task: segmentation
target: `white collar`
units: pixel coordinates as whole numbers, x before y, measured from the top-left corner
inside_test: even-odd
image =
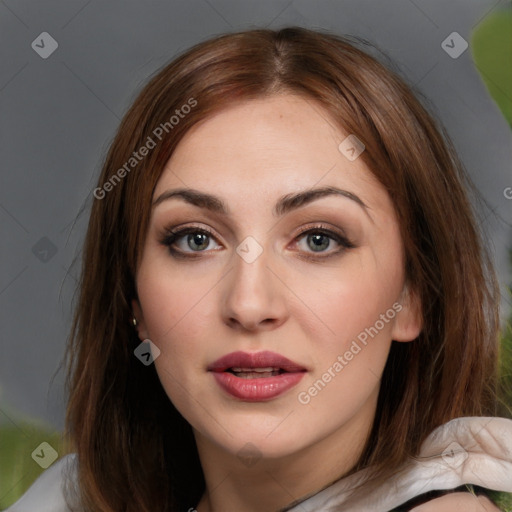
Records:
[[[343,507],[343,512],[387,512],[415,497],[428,491],[452,489],[465,484],[471,484],[499,491],[512,492],[512,420],[495,417],[464,417],[452,420],[434,430],[423,443],[417,460],[411,459],[396,476],[377,487],[370,489],[364,486]],[[341,510],[340,505],[347,501],[348,491],[357,483],[363,481],[368,470],[363,470],[335,483],[292,508],[288,512],[330,512]]]
[[[67,505],[64,495],[64,485],[69,477],[72,481],[76,481],[76,465],[77,457],[75,453],[64,456],[43,472],[20,499],[10,507],[5,510],[5,512],[71,512]]]

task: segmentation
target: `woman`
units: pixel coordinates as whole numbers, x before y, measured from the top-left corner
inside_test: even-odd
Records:
[[[499,510],[485,494],[486,488],[512,492],[512,421],[496,417],[498,294],[494,274],[480,238],[466,193],[464,173],[447,139],[402,80],[344,38],[298,28],[257,30],[221,36],[197,45],[163,69],[148,83],[124,118],[107,157],[97,188],[85,244],[81,289],[69,351],[68,429],[75,451],[48,470],[10,511],[25,510],[45,492],[53,495],[52,510],[151,511],[281,511]]]

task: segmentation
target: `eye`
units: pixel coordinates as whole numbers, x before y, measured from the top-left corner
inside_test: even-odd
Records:
[[[320,225],[313,228],[305,228],[296,239],[297,245],[305,252],[310,254],[313,253],[322,254],[326,253],[326,255],[320,257],[325,258],[343,252],[347,249],[355,247],[355,245],[344,235],[327,228],[322,225]]]
[[[210,250],[218,250],[220,246],[217,244],[216,239],[212,232],[207,228],[195,226],[189,226],[179,229],[168,228],[159,242],[168,248],[169,252],[175,257],[180,258],[189,258],[200,257],[200,254]],[[332,230],[323,225],[318,225],[313,227],[305,228],[301,232],[295,239],[295,244],[299,247],[300,251],[318,258],[326,258],[343,252],[356,246],[343,234]]]
[[[171,229],[167,229],[165,234],[161,241],[162,245],[167,246],[172,254],[177,257],[181,256],[189,257],[190,254],[204,252],[209,249],[213,249],[210,245],[214,240],[214,235],[209,229],[190,226],[185,228],[175,230]]]

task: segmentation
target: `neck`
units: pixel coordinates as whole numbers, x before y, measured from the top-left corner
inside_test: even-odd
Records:
[[[242,512],[278,511],[294,502],[302,500],[326,487],[351,472],[363,451],[372,423],[374,410],[371,417],[356,418],[330,435],[303,449],[286,456],[272,459],[263,457],[246,466],[241,465],[239,457],[227,452],[195,431],[196,440],[206,483],[206,491],[196,508],[197,512],[222,512],[228,510],[236,510]]]

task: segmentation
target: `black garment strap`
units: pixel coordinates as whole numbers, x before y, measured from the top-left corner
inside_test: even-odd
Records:
[[[408,512],[420,505],[428,502],[445,495],[456,492],[468,492],[475,495],[484,495],[493,503],[497,506],[487,493],[487,489],[475,485],[467,484],[468,485],[463,485],[453,489],[447,490],[433,490],[415,497],[389,512]]]

